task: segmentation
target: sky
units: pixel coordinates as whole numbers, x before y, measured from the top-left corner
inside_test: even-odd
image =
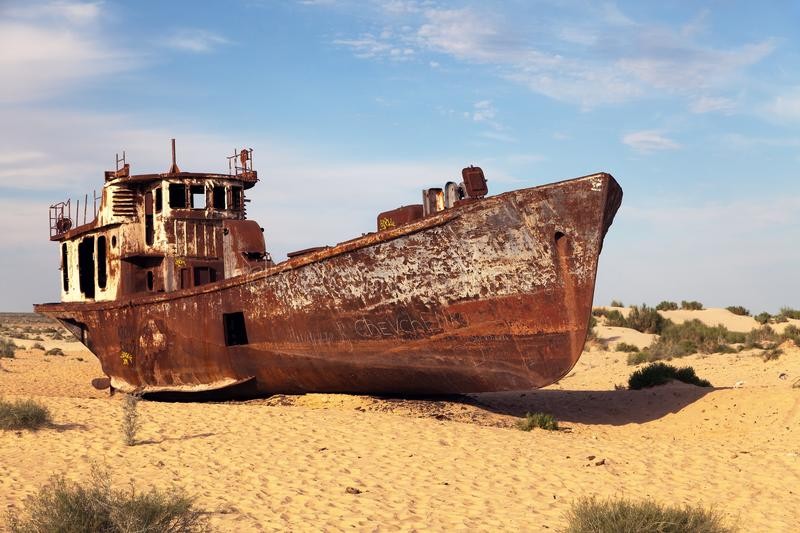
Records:
[[[614,175],[626,193],[601,255],[594,303],[655,304],[662,300],[699,300],[707,306],[743,305],[754,312],[800,305],[800,4],[796,2],[705,1],[619,2],[558,1],[304,0],[49,2],[0,0],[0,311],[30,311],[32,303],[58,301],[58,247],[49,241],[48,205],[91,195],[124,149],[134,174],[168,170],[171,138],[177,138],[178,165],[185,171],[227,172],[226,157],[237,148],[251,147],[261,182],[249,192],[248,216],[264,225],[268,248],[279,261],[288,251],[337,242],[374,230],[376,213],[420,200],[420,189],[458,180],[461,168],[474,163],[485,169],[491,194],[604,171]]]

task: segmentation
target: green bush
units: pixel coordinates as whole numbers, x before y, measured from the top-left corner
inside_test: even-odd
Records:
[[[641,307],[633,306],[625,319],[626,327],[645,333],[660,334],[668,321],[661,316],[656,309],[649,307],[643,303]]]
[[[625,318],[620,311],[616,310],[611,310],[606,313],[606,325],[614,327],[627,327],[627,323]]]
[[[771,348],[766,350],[762,353],[762,357],[764,361],[769,361],[778,359],[784,352],[779,348]]]
[[[607,310],[603,308],[596,308],[592,310],[592,316],[597,317],[603,317],[607,315]]]
[[[681,302],[681,309],[686,310],[703,310],[703,304],[697,301],[685,301],[685,300]]]
[[[20,347],[14,343],[12,339],[0,339],[0,357],[13,358],[15,357],[15,353]]]
[[[44,355],[56,355],[61,356],[65,355],[62,349],[57,347],[51,349],[46,351]]]
[[[709,326],[696,319],[677,324],[668,321],[664,327],[659,338],[650,346],[643,350],[643,361],[653,361],[681,357],[695,353],[730,353],[734,350],[728,344],[745,342],[745,334],[737,332],[731,332],[721,325],[714,327]]]
[[[754,316],[754,319],[760,324],[764,325],[770,322],[771,316],[770,314],[766,312],[762,312],[757,315]]]
[[[784,307],[780,309],[780,315],[789,319],[800,319],[800,311],[789,307]]]
[[[123,533],[196,532],[209,530],[204,514],[194,507],[194,500],[178,490],[163,492],[152,489],[147,492],[137,492],[132,484],[128,490],[114,490],[108,475],[95,469],[88,483],[82,484],[66,481],[63,476],[55,476],[35,495],[28,499],[24,516],[7,513],[10,530],[15,533],[78,532]]]
[[[538,412],[536,413],[527,413],[525,418],[517,422],[517,428],[523,431],[530,431],[535,428],[538,428],[546,430],[557,430],[559,429],[557,420],[552,415]]]
[[[661,301],[656,307],[657,310],[662,311],[666,311],[677,310],[679,305],[675,302],[669,301]]]
[[[638,346],[628,343],[622,342],[618,342],[615,347],[615,351],[620,352],[640,352]]]
[[[654,360],[650,358],[649,350],[645,349],[644,351],[639,351],[630,353],[627,358],[627,364],[632,366],[647,362],[651,362]]]
[[[610,307],[616,307],[620,308],[624,307],[624,305],[621,301],[617,300],[612,300],[610,304]]]
[[[794,341],[795,345],[800,346],[800,330],[797,326],[791,325],[787,325],[781,335],[782,339]]]
[[[51,423],[51,416],[47,407],[32,400],[28,399],[9,402],[0,399],[0,429],[13,430],[29,429],[35,430]]]
[[[745,348],[750,349],[754,348],[763,349],[767,349],[773,347],[781,342],[782,338],[768,325],[764,325],[747,333],[744,340]]]
[[[730,306],[726,308],[729,312],[730,312],[735,315],[742,316],[750,316],[750,311],[745,308],[746,307],[740,306]]]
[[[788,322],[789,318],[786,315],[780,314],[773,316],[771,320],[774,323],[783,323]]]
[[[569,533],[721,533],[729,533],[733,530],[725,526],[719,513],[701,508],[686,506],[682,507],[661,505],[648,500],[638,502],[624,499],[598,500],[594,498],[583,498],[573,505],[566,515],[568,525],[565,531]]]
[[[702,387],[711,387],[710,382],[697,377],[693,368],[689,367],[678,368],[661,362],[655,362],[632,373],[629,379],[629,389],[634,390],[662,385],[672,380],[676,380]]]

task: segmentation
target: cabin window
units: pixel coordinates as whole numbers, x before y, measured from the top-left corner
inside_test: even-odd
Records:
[[[240,210],[242,207],[242,187],[231,187],[231,209],[236,210]]]
[[[94,298],[95,294],[95,266],[94,262],[95,242],[94,237],[87,237],[80,242],[78,246],[79,288],[86,298]]]
[[[248,341],[244,316],[242,312],[237,312],[233,313],[223,313],[223,326],[226,346],[243,345],[248,344]]]
[[[189,268],[184,268],[180,270],[180,288],[183,289],[189,288],[192,286],[191,281],[191,275],[190,277],[191,272]]]
[[[105,236],[101,236],[97,238],[97,287],[103,290],[107,287],[107,240]]]
[[[214,209],[224,210],[226,207],[226,194],[225,187],[221,186],[213,186],[213,205]]]
[[[112,236],[111,241],[111,246],[112,248],[116,248],[117,244],[117,241],[116,236]]]
[[[212,268],[208,267],[194,267],[194,286],[198,286],[217,281],[216,280],[216,270]]]
[[[62,243],[61,252],[62,258],[62,276],[63,290],[68,293],[69,290],[69,273],[68,252],[68,248],[67,243]]]
[[[186,208],[186,186],[183,184],[169,184],[169,204],[171,208]]]
[[[190,188],[190,201],[191,199],[190,207],[194,209],[204,209],[206,206],[206,198],[205,187],[202,185],[192,185]]]
[[[145,241],[148,246],[152,246],[154,241],[153,200],[153,193],[148,191],[145,195]]]
[[[152,291],[154,287],[154,274],[152,270],[148,270],[146,276],[146,278],[147,290]]]
[[[163,200],[162,187],[160,186],[155,189],[155,212],[160,213],[163,207]]]

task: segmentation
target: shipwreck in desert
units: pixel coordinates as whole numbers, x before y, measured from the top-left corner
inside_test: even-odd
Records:
[[[622,201],[622,190],[612,176],[604,173],[490,196],[482,169],[468,166],[457,180],[423,191],[423,203],[380,213],[375,231],[341,243],[298,251],[276,264],[266,249],[263,228],[246,217],[246,193],[259,182],[250,148],[233,152],[227,174],[184,172],[177,167],[173,139],[171,165],[167,172],[133,175],[124,155],[106,175],[100,195],[79,205],[64,201],[50,206],[50,240],[59,245],[61,302],[35,305],[35,311],[59,320],[99,358],[107,378],[95,383],[130,393],[193,395],[212,393],[224,397],[313,392],[439,394],[528,389],[546,386],[566,375],[581,355],[590,315],[599,254],[606,234]]]

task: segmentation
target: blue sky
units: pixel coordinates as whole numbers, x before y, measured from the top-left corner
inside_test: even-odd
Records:
[[[294,249],[333,243],[373,230],[377,212],[418,201],[420,189],[453,180],[466,164],[483,166],[493,193],[603,171],[612,172],[625,189],[625,199],[601,256],[595,301],[601,304],[615,298],[631,303],[694,299],[716,306],[739,304],[757,311],[800,305],[800,171],[800,8],[796,2],[650,2],[518,1],[490,2],[291,0],[225,2],[0,2],[0,228],[0,310],[29,310],[31,303],[58,299],[57,248],[48,241],[47,205],[68,197],[77,198],[102,185],[102,171],[114,166],[114,154],[125,149],[135,174],[167,170],[170,137],[177,137],[179,164],[183,170],[223,171],[234,147],[252,146],[262,182],[250,193],[249,216],[264,225],[269,248],[277,259]]]

